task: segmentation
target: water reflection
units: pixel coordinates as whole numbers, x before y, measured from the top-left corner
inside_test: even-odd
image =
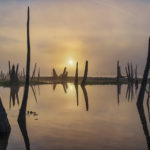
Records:
[[[131,101],[131,103],[134,97],[134,85],[132,83],[128,83],[130,84],[127,84],[126,97],[127,100],[128,98],[128,101]]]
[[[87,91],[85,87],[86,86],[81,86],[84,96],[86,107],[86,111],[90,110],[89,109],[88,96]]]
[[[149,132],[146,118],[143,105],[141,106],[137,105],[137,107],[140,119],[142,127],[143,127],[144,135],[145,135],[148,148],[148,150],[150,150],[150,136]]]
[[[10,134],[9,132],[7,135],[0,135],[0,150],[6,150],[8,145],[8,142]]]
[[[16,103],[16,99],[17,101],[18,107],[19,105],[19,98],[18,94],[19,90],[19,86],[17,85],[12,85],[10,88],[10,98],[9,107],[11,110],[11,105],[12,103],[14,107]]]
[[[120,103],[120,99],[121,89],[121,84],[117,84],[117,93],[118,105]]]
[[[76,95],[77,105],[78,107],[79,103],[79,97],[78,86],[79,85],[75,84]]]
[[[69,132],[66,126],[70,123],[64,123],[63,119],[67,121],[74,120],[72,119],[64,118],[67,116],[74,117],[73,115],[81,116],[81,120],[79,122],[88,124],[87,121],[91,117],[96,117],[91,121],[96,121],[89,124],[93,127],[89,134],[95,134],[102,140],[109,137],[109,133],[106,134],[106,136],[100,136],[97,132],[97,134],[93,131],[93,128],[96,128],[96,131],[100,131],[104,129],[108,130],[107,127],[112,128],[109,130],[117,129],[110,123],[119,123],[120,125],[119,129],[123,129],[122,134],[126,134],[124,130],[124,124],[131,128],[132,130],[126,129],[129,133],[133,134],[134,132],[132,128],[130,123],[131,119],[134,119],[128,115],[130,113],[135,113],[138,119],[140,118],[140,122],[135,119],[133,122],[136,123],[137,127],[143,127],[135,130],[145,135],[147,143],[149,150],[149,130],[148,132],[149,124],[149,99],[150,95],[148,92],[150,87],[147,87],[147,95],[146,99],[148,104],[142,107],[136,107],[136,100],[135,102],[136,96],[135,92],[136,90],[134,85],[133,88],[128,88],[129,85],[103,86],[83,86],[72,84],[68,84],[66,89],[67,93],[63,90],[63,84],[58,84],[61,85],[57,87],[57,84],[54,85],[44,85],[40,86],[41,94],[40,98],[46,100],[42,102],[39,98],[39,104],[35,104],[35,102],[31,100],[22,101],[21,109],[19,114],[18,121],[19,128],[23,137],[26,149],[29,150],[30,148],[30,142],[32,141],[36,142],[39,140],[45,144],[42,138],[43,137],[50,139],[55,140],[55,131],[59,139],[64,137],[61,137],[62,132]],[[133,91],[134,92],[133,96],[130,95],[130,102],[132,97],[132,104],[128,102],[128,96],[127,101],[120,106],[119,104],[120,112],[116,114],[115,106],[116,108],[117,104],[115,103],[121,104],[121,100],[126,99],[126,90],[131,89],[130,93]],[[28,134],[31,129],[37,131],[44,127],[48,129],[43,129],[45,130],[38,134],[43,136],[38,139],[36,137],[38,135],[32,132],[32,137],[31,135],[30,140]],[[116,122],[113,122],[110,118],[111,115],[114,115]],[[51,89],[52,93],[50,93],[50,86],[55,87],[55,92]],[[92,102],[90,105],[90,112],[89,109],[89,98],[92,98]],[[79,107],[74,111],[73,107],[79,106],[79,104],[84,107]],[[110,98],[109,103],[103,100],[105,98]],[[116,142],[117,139],[112,139],[111,138],[112,142]],[[50,148],[51,144],[47,143],[48,147],[46,149]],[[78,131],[79,127],[72,127]],[[128,118],[130,120],[125,120],[125,123],[121,121]],[[114,91],[116,91],[117,86],[117,98]],[[72,100],[72,95],[75,96],[72,102],[70,99]],[[38,94],[38,90],[35,90],[35,94]],[[83,118],[87,118],[83,122],[81,121]],[[27,130],[28,123],[29,125],[30,123],[29,130]],[[73,138],[66,135],[65,138]],[[45,93],[47,89],[49,95]],[[129,112],[125,112],[125,107]],[[84,113],[86,109],[89,113]],[[62,115],[57,115],[60,111]],[[82,126],[80,132],[84,130]],[[138,138],[142,141],[142,136]],[[31,144],[34,148],[35,146],[32,142]],[[4,137],[5,142],[3,143],[7,143],[7,137],[5,141]],[[111,97],[112,92],[114,94],[112,98]],[[81,108],[83,111],[77,111]],[[102,99],[98,100],[101,95]],[[82,103],[81,99],[85,100]],[[40,114],[40,120],[38,115],[38,114]],[[23,90],[20,89],[19,93]],[[62,144],[63,142],[57,141]],[[49,99],[51,96],[51,102]],[[35,119],[31,119],[33,116]],[[50,134],[46,134],[47,131]],[[53,149],[57,149],[55,146]],[[30,92],[32,90],[30,87]],[[75,99],[75,104],[73,103]],[[125,118],[125,113],[127,118]],[[76,119],[79,120],[80,117]],[[39,120],[35,122],[34,120]],[[37,127],[34,129],[35,125]],[[113,132],[112,130],[108,132]],[[120,146],[123,145],[119,143]],[[30,93],[32,96],[32,92]],[[144,109],[146,110],[144,113]],[[36,138],[34,140],[32,138]],[[91,150],[91,148],[88,149]]]

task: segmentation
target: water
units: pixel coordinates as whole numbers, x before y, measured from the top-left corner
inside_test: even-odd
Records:
[[[131,94],[128,101],[126,98],[126,92],[127,86],[123,85],[121,88],[120,100],[118,102],[117,86],[113,85],[100,85],[86,86],[86,89],[84,89],[85,95],[87,91],[87,96],[85,96],[81,87],[79,86],[78,90],[79,94],[79,98],[78,103],[76,97],[76,91],[74,85],[68,83],[68,88],[65,92],[62,85],[57,85],[54,91],[53,85],[41,85],[40,87],[36,86],[34,88],[36,95],[36,100],[33,93],[31,87],[30,88],[28,102],[27,107],[26,122],[26,126],[28,137],[28,139],[26,135],[25,142],[22,134],[17,121],[23,95],[23,86],[15,90],[18,91],[19,102],[19,106],[17,103],[17,99],[15,99],[15,104],[13,104],[12,101],[10,106],[10,88],[0,88],[0,93],[2,100],[4,106],[7,112],[9,121],[11,125],[11,131],[8,142],[7,150],[21,150],[26,149],[25,143],[29,140],[30,145],[27,144],[31,150],[51,150],[49,149],[58,150],[85,150],[97,150],[101,149],[110,150],[144,150],[148,149],[146,139],[139,115],[138,110],[136,106],[137,95],[134,90],[134,95],[131,101]],[[145,114],[147,121],[148,127],[150,122],[149,122],[147,105],[144,105]]]

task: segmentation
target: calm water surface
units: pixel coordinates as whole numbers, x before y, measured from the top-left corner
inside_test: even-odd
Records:
[[[52,85],[43,85],[39,87],[37,86],[34,87],[35,97],[31,87],[30,86],[26,117],[26,125],[27,135],[25,132],[22,134],[17,120],[23,96],[23,87],[10,89],[11,88],[0,88],[0,93],[3,104],[7,112],[9,121],[11,125],[11,132],[8,141],[7,150],[21,150],[26,149],[26,146],[30,146],[30,150],[85,150],[98,150],[102,149],[109,150],[147,150],[148,148],[146,139],[136,104],[137,96],[134,89],[134,95],[127,93],[127,99],[126,96],[127,85],[121,86],[121,91],[114,85],[115,86],[110,85],[86,86],[86,89],[82,89],[79,85],[78,92],[79,99],[77,100],[76,90],[73,84],[68,84],[67,90],[61,85],[54,86]],[[148,127],[149,128],[148,110],[146,105],[144,105],[145,114]],[[13,96],[18,92],[19,102],[16,97],[14,102],[13,100]],[[12,96],[10,104],[10,92]],[[22,138],[24,134],[26,138]],[[116,93],[121,92],[120,95]]]

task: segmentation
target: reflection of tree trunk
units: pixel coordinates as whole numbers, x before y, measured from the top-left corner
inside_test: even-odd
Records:
[[[7,135],[0,135],[0,150],[6,150],[7,148],[9,138],[10,134],[9,132]]]
[[[57,84],[53,84],[53,90],[55,91]]]
[[[146,139],[148,148],[150,150],[150,139],[149,132],[146,119],[144,111],[144,109],[143,105],[139,106],[138,104],[137,107],[139,114],[140,119],[143,129]]]
[[[10,109],[11,107],[11,100],[14,107],[15,106],[15,102],[17,99],[17,103],[19,106],[19,98],[18,94],[19,90],[19,86],[17,85],[12,85],[10,88]]]
[[[21,132],[23,136],[26,148],[26,150],[30,150],[30,144],[27,131],[26,126],[26,113],[22,112],[20,112],[18,120],[18,122]]]
[[[133,83],[131,82],[132,83],[128,83],[126,93],[126,98],[129,100],[127,101],[131,100],[132,103],[132,98],[133,100],[134,96]]]
[[[78,85],[75,85],[76,93],[77,105],[78,107],[79,103],[79,99],[78,90]]]
[[[121,89],[121,84],[117,84],[117,92],[118,104],[120,103],[120,99]]]
[[[1,99],[0,97],[0,135],[8,135],[6,134],[10,133],[11,129],[7,116],[5,109],[3,106]]]
[[[67,83],[62,83],[63,88],[65,93],[67,93]]]
[[[31,84],[31,88],[36,102],[37,104],[37,100],[36,93],[33,86]]]
[[[26,72],[26,79],[24,92],[23,99],[20,111],[18,118],[18,123],[24,139],[26,147],[27,150],[30,150],[30,145],[28,136],[26,128],[26,111],[28,96],[29,86],[30,70],[30,44],[29,29],[30,14],[29,13],[29,6],[28,8],[28,12],[27,27],[27,57]]]
[[[81,86],[81,87],[83,91],[84,96],[86,105],[86,110],[88,111],[89,110],[88,97],[88,96],[85,86]]]

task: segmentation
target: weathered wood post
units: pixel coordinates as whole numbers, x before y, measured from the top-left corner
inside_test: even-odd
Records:
[[[144,72],[142,81],[139,93],[137,103],[138,107],[139,106],[143,105],[145,90],[146,90],[146,86],[148,77],[150,65],[150,39],[149,37],[149,42],[148,53],[147,60]]]
[[[88,71],[88,61],[86,61],[85,70],[83,79],[81,84],[83,87],[86,83]]]
[[[76,68],[75,79],[75,85],[78,85],[78,61],[76,64]]]

